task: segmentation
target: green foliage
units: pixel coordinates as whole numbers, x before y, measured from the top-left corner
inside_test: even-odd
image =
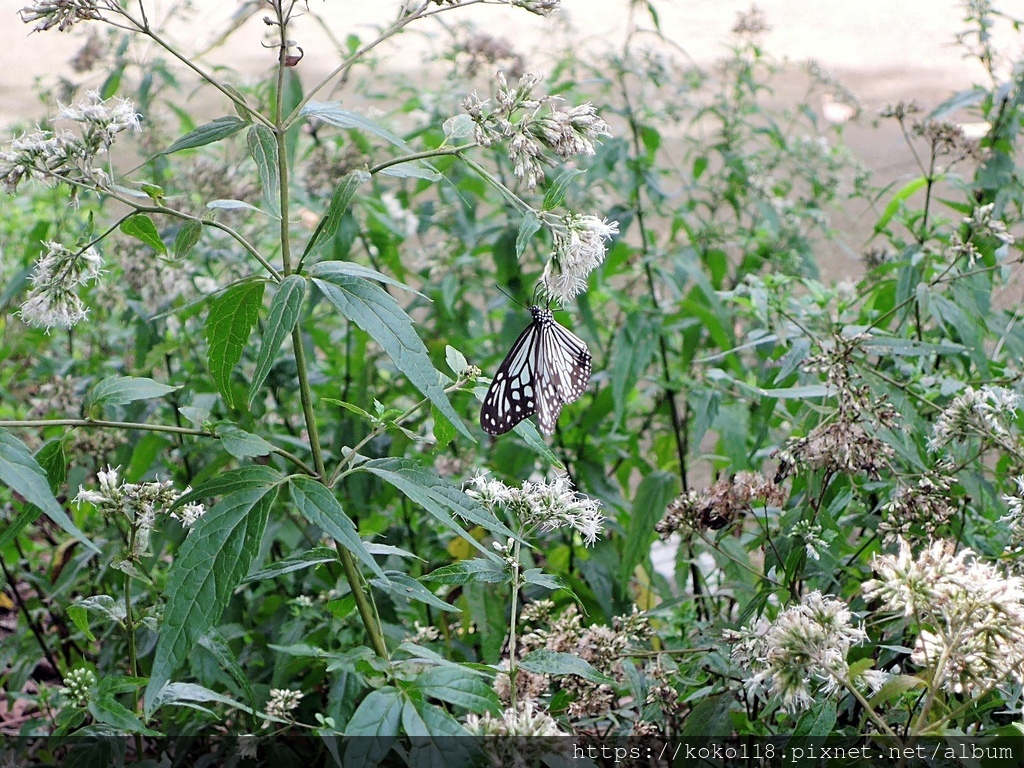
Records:
[[[84,120],[79,148],[111,150],[109,171],[76,164],[33,170],[51,185],[30,185],[3,154],[0,170],[13,195],[0,228],[4,288],[0,296],[0,556],[18,626],[0,645],[0,678],[9,700],[31,700],[29,732],[49,735],[48,750],[70,762],[125,760],[124,733],[135,748],[236,763],[249,755],[247,733],[268,766],[285,751],[300,760],[375,766],[400,745],[410,764],[487,764],[475,741],[438,739],[471,732],[519,736],[522,728],[671,739],[992,733],[1014,721],[1024,661],[1024,591],[1017,576],[1024,537],[1019,365],[1024,342],[1012,286],[1024,199],[1015,158],[1024,104],[1019,82],[1001,83],[988,29],[999,15],[972,3],[961,43],[992,78],[925,114],[906,101],[882,113],[907,140],[918,172],[880,189],[812,105],[823,92],[859,108],[839,83],[816,67],[785,71],[762,49],[753,12],[714,76],[669,53],[653,3],[630,3],[626,48],[601,56],[560,50],[546,83],[489,81],[466,63],[461,31],[416,84],[372,65],[370,50],[426,15],[472,13],[453,4],[427,4],[378,37],[339,39],[335,78],[315,86],[282,41],[278,66],[256,85],[224,68],[202,79],[236,114],[201,123],[183,105],[190,88],[168,58],[137,66],[131,54],[151,30],[123,10],[108,45],[106,96],[131,93],[141,112],[177,118],[143,121],[137,169],[113,179],[128,122],[101,132]],[[594,374],[585,395],[566,406],[550,439],[528,420],[493,440],[477,424],[489,377],[528,321],[525,308],[576,268],[586,289],[555,302],[592,353]],[[855,283],[832,284],[826,255],[856,239],[829,222],[845,206],[870,209],[863,270]],[[32,326],[31,302],[55,284],[67,318],[81,301],[81,318]],[[806,79],[807,96],[797,105],[765,106],[779,75]],[[899,604],[899,573],[920,574],[918,602]],[[967,115],[989,127],[976,142],[945,118]],[[284,2],[270,23],[285,42],[294,23]],[[361,97],[380,108],[374,119],[352,107]],[[347,91],[343,102],[323,102],[328,85]],[[572,264],[584,240],[594,264]]]

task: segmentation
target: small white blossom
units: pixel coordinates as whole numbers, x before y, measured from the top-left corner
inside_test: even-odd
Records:
[[[550,483],[526,481],[518,488],[507,486],[499,480],[488,479],[484,473],[469,480],[470,488],[464,491],[492,511],[500,508],[510,510],[526,528],[538,527],[545,532],[564,527],[572,528],[579,533],[588,547],[595,544],[603,530],[603,516],[600,511],[600,502],[575,492],[567,476],[558,476]]]
[[[541,279],[543,290],[550,298],[564,303],[570,301],[586,290],[588,275],[604,261],[606,254],[606,242],[618,233],[618,224],[592,215],[567,214],[561,221],[561,225],[554,233],[554,250]]]
[[[999,440],[1008,437],[1021,401],[1020,395],[1010,389],[985,385],[977,390],[969,386],[947,406],[935,421],[932,436],[926,444],[930,451],[938,450],[952,440],[970,436]]]
[[[972,230],[978,234],[994,238],[1006,245],[1012,245],[1015,241],[1014,236],[1008,232],[1005,223],[993,217],[995,202],[974,209],[971,216],[963,219],[964,223],[969,224]]]
[[[271,689],[269,699],[266,705],[266,713],[268,717],[284,720],[291,720],[292,718],[290,713],[298,707],[303,696],[302,692],[288,689]],[[269,726],[269,721],[264,723],[264,727]]]
[[[23,23],[39,22],[32,31],[44,31],[56,26],[61,33],[79,21],[100,19],[99,9],[100,5],[99,0],[38,0],[18,11]]]
[[[57,242],[45,242],[46,252],[36,263],[32,278],[32,287],[20,309],[23,321],[30,325],[50,329],[56,326],[71,328],[85,317],[88,311],[76,290],[99,277],[103,260],[92,246],[74,252]]]
[[[873,566],[878,578],[863,584],[865,598],[881,600],[884,608],[915,622],[919,630],[910,661],[928,671],[927,678],[938,682],[943,689],[958,694],[980,694],[1011,678],[1019,684],[1024,681],[1024,579],[1001,572],[995,565],[979,560],[969,548],[956,552],[955,542],[936,540],[915,556],[908,541],[900,539],[898,555],[876,556]]]
[[[747,685],[753,691],[768,690],[778,696],[787,711],[796,712],[813,704],[815,694],[831,695],[849,680],[849,668],[846,658],[851,646],[866,642],[867,636],[863,629],[853,626],[851,614],[845,602],[816,591],[805,596],[800,603],[784,610],[765,628],[744,628],[737,632],[726,632],[726,638],[734,642],[732,658],[754,673]]]

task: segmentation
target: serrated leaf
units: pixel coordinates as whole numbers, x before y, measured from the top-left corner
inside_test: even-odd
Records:
[[[441,450],[455,439],[457,432],[455,428],[447,418],[436,409],[433,405],[431,408],[433,423],[432,431],[435,441],[435,452]]]
[[[305,295],[306,283],[305,278],[292,274],[282,280],[272,301],[265,326],[255,369],[248,393],[247,404],[251,406],[274,364],[275,357],[283,342],[292,332],[297,324]]]
[[[516,258],[520,260],[532,238],[541,227],[541,222],[532,210],[526,213],[521,221],[516,240]]]
[[[22,497],[48,517],[63,530],[84,544],[91,550],[98,553],[99,549],[77,528],[56,499],[50,487],[47,475],[25,445],[6,430],[0,429],[0,482]],[[5,546],[7,541],[14,538],[23,526],[34,519],[34,514],[26,510],[19,518],[20,528],[13,526],[15,532],[5,531],[0,535],[0,540]]]
[[[540,569],[536,568],[526,569],[523,576],[525,583],[531,584],[553,591],[561,589],[565,586],[562,583],[556,576],[546,573]]]
[[[388,754],[399,732],[404,698],[396,688],[389,686],[371,692],[365,697],[351,717],[345,729],[347,740],[343,763],[348,768],[361,768],[365,766],[375,766]]]
[[[432,364],[424,344],[417,334],[412,320],[383,289],[361,278],[338,275],[313,280],[325,296],[342,314],[361,328],[379,345],[414,386],[428,398],[463,435],[473,441],[473,437],[449,402],[440,384],[439,374]]]
[[[563,204],[568,186],[574,178],[585,173],[581,170],[577,169],[565,169],[550,186],[545,196],[543,207],[545,211],[549,211],[562,205]]]
[[[235,407],[231,376],[234,366],[239,362],[252,329],[256,322],[261,305],[265,285],[261,280],[235,285],[213,300],[205,325],[206,337],[208,341],[208,362],[211,375],[221,394],[230,407]]]
[[[123,602],[115,601],[111,595],[96,595],[76,601],[67,610],[68,616],[90,641],[94,642],[95,638],[90,630],[88,615],[89,611],[98,613],[119,625],[123,624],[126,615]]]
[[[216,702],[224,704],[248,713],[253,713],[252,709],[241,703],[229,697],[197,684],[177,682],[169,683],[162,688],[154,702],[153,712],[166,705],[189,706],[199,702]]]
[[[504,583],[510,580],[510,574],[497,562],[487,559],[475,558],[460,561],[434,570],[420,578],[421,581],[428,581],[451,585],[460,585],[473,581],[485,583]]]
[[[288,573],[309,568],[328,563],[334,563],[338,561],[338,554],[334,549],[327,547],[316,547],[305,552],[287,557],[246,577],[245,582],[251,582],[267,580],[271,580]]]
[[[121,232],[148,245],[162,255],[167,255],[167,249],[161,238],[155,225],[151,219],[144,214],[136,214],[124,220],[119,227]]]
[[[455,666],[444,666],[432,668],[418,674],[413,682],[412,689],[421,691],[424,698],[433,698],[462,707],[472,712],[480,714],[487,712],[496,713],[501,710],[501,703],[494,689],[475,672]]]
[[[467,731],[446,711],[422,700],[410,699],[405,700],[402,712],[402,725],[410,745],[408,764],[411,768],[450,768],[454,766],[480,765],[479,756],[475,755],[475,740],[469,739],[451,738],[467,735]]]
[[[94,385],[86,399],[87,406],[91,408],[103,405],[118,406],[131,402],[162,397],[181,388],[160,383],[152,379],[143,377],[133,377],[117,376],[101,380]]]
[[[223,116],[196,128],[173,142],[171,146],[164,150],[161,154],[168,154],[182,150],[203,146],[223,139],[236,133],[244,128],[248,122],[235,116]]]
[[[370,174],[360,170],[351,172],[336,186],[327,210],[320,219],[302,254],[302,261],[314,253],[333,238],[359,186],[370,178]]]
[[[87,707],[89,712],[98,722],[110,726],[120,733],[134,734],[136,733],[151,736],[160,736],[159,732],[147,729],[139,718],[131,711],[110,696],[90,698]]]
[[[167,601],[145,697],[146,716],[151,715],[159,694],[202,635],[219,620],[235,588],[249,572],[250,565],[258,553],[270,511],[277,497],[278,485],[253,482],[249,473],[230,478],[242,484],[240,488],[226,495],[193,525],[170,568],[165,591]]]
[[[400,598],[419,601],[445,612],[460,613],[462,610],[444,601],[417,581],[402,572],[389,570],[385,573],[383,578],[370,579],[370,583],[383,591]]]
[[[227,424],[216,427],[216,435],[221,439],[221,443],[227,452],[236,458],[242,459],[270,455],[274,450],[274,446],[262,438],[258,436],[245,431],[232,424]]]
[[[331,261],[325,261],[315,264],[310,271],[311,277],[319,277],[327,279],[337,276],[357,277],[384,283],[394,286],[422,297],[429,301],[428,297],[404,283],[398,280],[373,269],[353,262]]]
[[[189,220],[179,230],[175,238],[173,249],[173,254],[176,259],[182,259],[187,256],[198,242],[202,233],[203,225],[200,221],[194,220]]]
[[[279,164],[278,145],[274,134],[267,126],[260,124],[253,124],[247,133],[247,144],[250,154],[257,166],[259,173],[264,197],[270,210],[276,214],[280,212],[279,199]]]
[[[491,559],[496,557],[491,550],[481,544],[452,518],[452,514],[506,538],[515,538],[514,534],[502,523],[474,499],[428,470],[412,461],[394,458],[370,459],[359,466],[358,470],[374,474],[397,488],[414,502],[420,505],[440,521]]]
[[[297,476],[290,480],[291,495],[297,510],[311,523],[322,529],[327,535],[336,540],[379,577],[386,580],[384,573],[365,547],[355,526],[331,491],[318,481],[302,476]]]
[[[602,674],[583,659],[572,654],[553,651],[546,649],[539,649],[529,653],[520,660],[520,668],[540,674],[559,675],[566,675],[573,674],[595,683],[604,684],[614,684],[615,680]]]

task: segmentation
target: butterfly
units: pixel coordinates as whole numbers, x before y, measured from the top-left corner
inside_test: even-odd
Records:
[[[555,321],[551,310],[533,306],[529,309],[534,320],[519,336],[498,369],[483,402],[480,417],[481,426],[488,434],[497,435],[506,433],[527,417],[537,413],[540,432],[552,434],[563,405],[577,400],[585,390],[591,374],[592,359],[584,341]]]

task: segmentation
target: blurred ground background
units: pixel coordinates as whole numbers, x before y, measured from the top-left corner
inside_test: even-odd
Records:
[[[785,78],[778,87],[777,98],[794,104],[803,93],[803,75],[796,70],[801,62],[812,58],[841,79],[862,101],[866,111],[859,123],[846,125],[843,137],[875,174],[875,182],[888,183],[916,174],[914,161],[893,121],[872,126],[872,117],[882,105],[900,99],[917,99],[927,110],[975,82],[985,82],[985,73],[954,44],[955,35],[965,28],[963,4],[957,0],[863,0],[853,3],[830,0],[758,0],[771,28],[764,41],[767,52],[793,63],[793,93],[787,93]],[[599,50],[622,43],[628,0],[563,0],[563,10],[546,20],[514,8],[483,6],[441,15],[450,26],[466,19],[490,34],[507,38],[526,57],[528,69],[544,72],[552,42],[570,37],[577,46]],[[83,42],[78,31],[35,33],[15,15],[27,0],[0,0],[6,20],[0,27],[0,126],[32,119],[47,112],[33,92],[37,81],[52,83]],[[375,4],[350,0],[310,0],[310,8],[327,18],[327,31],[308,18],[300,20],[291,31],[306,55],[299,70],[307,85],[316,81],[336,63],[328,35],[342,41],[351,31],[368,39],[373,27],[394,19],[401,0],[381,0]],[[664,33],[699,65],[708,65],[725,52],[738,13],[750,10],[750,0],[654,0]],[[152,0],[145,3],[151,18],[186,50],[208,50],[239,2],[198,2],[190,20],[164,19],[169,3]],[[258,12],[226,45],[213,47],[204,59],[206,65],[226,64],[252,81],[263,77],[273,65],[274,51],[260,46],[266,29]],[[848,233],[843,243],[824,256],[826,272],[838,279],[859,273],[859,250],[870,233],[875,215],[867,208],[840,212],[836,224]],[[401,36],[380,53],[390,67],[409,67],[410,77],[422,76],[423,51],[430,43],[421,31]],[[1021,53],[1021,39],[999,30],[1001,50],[1015,58]],[[220,112],[218,105],[210,104],[211,114]]]

